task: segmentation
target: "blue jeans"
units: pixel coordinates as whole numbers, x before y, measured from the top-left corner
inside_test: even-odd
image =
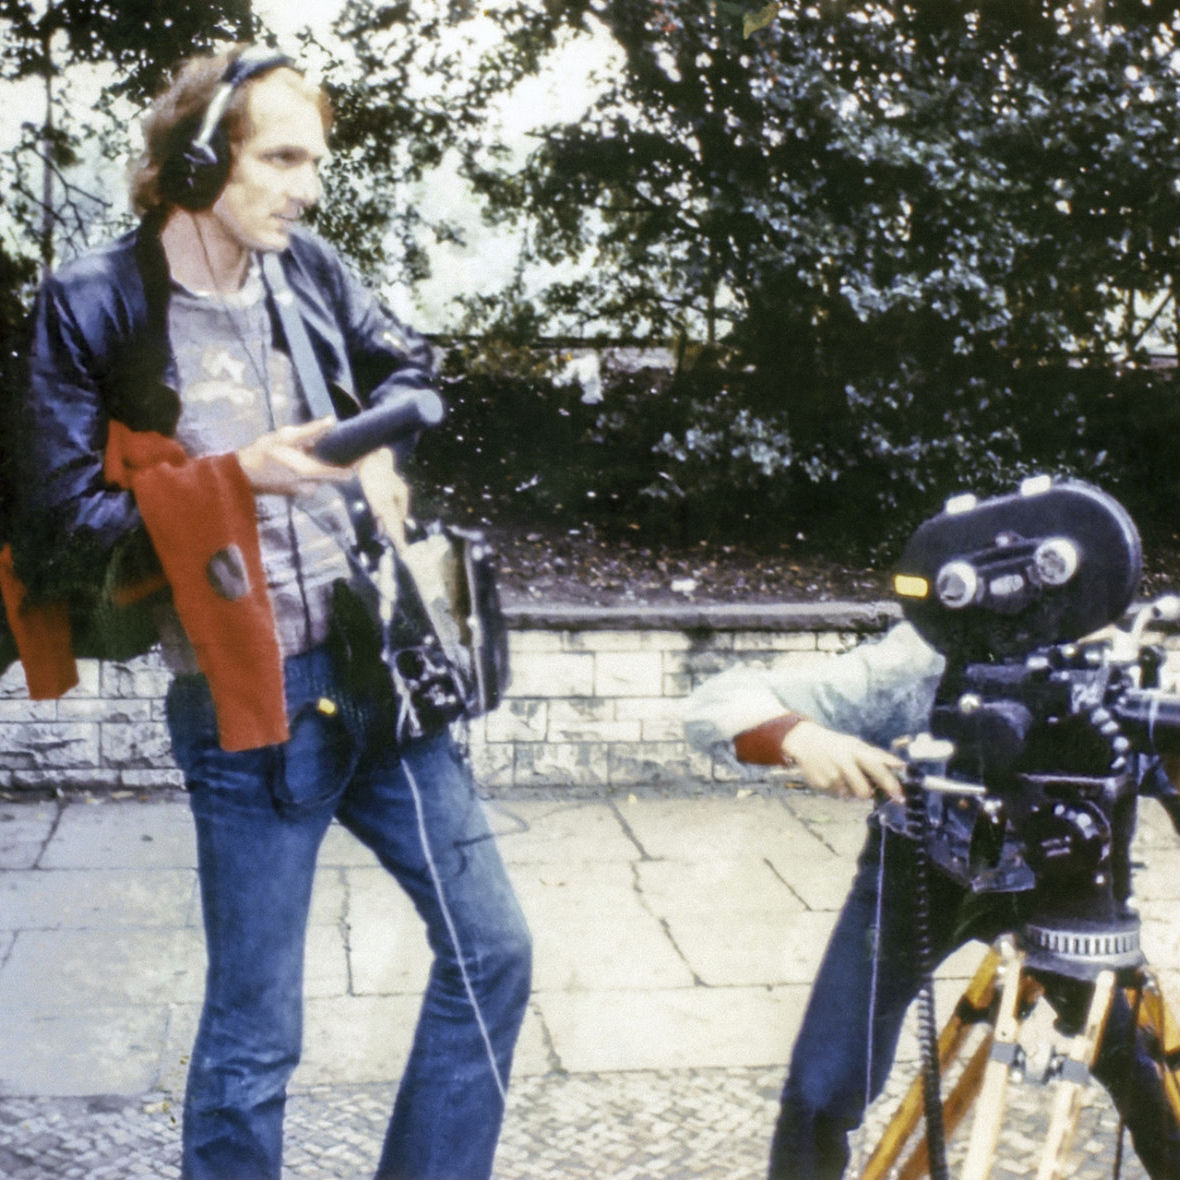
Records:
[[[868,1057],[873,930],[876,923],[881,831],[874,821],[849,894],[825,953],[792,1055],[771,1150],[769,1180],[836,1180],[844,1174],[849,1158],[848,1134],[861,1124],[867,1099],[877,1098],[887,1081],[907,1008],[921,987],[921,971],[913,922],[916,870],[910,840],[887,832],[875,1005],[873,1011],[871,1078]],[[1180,1178],[1180,1135],[1155,1066],[1136,1033],[1129,1006],[1120,990],[1113,1005],[1093,1072],[1112,1097],[1131,1134],[1137,1154],[1149,1174],[1159,1180]],[[973,936],[988,940],[1013,929],[1019,918],[1012,895],[988,895],[991,907],[977,910],[974,925],[963,926],[964,889],[934,870],[930,877],[930,931],[936,962]],[[1045,980],[1047,998],[1059,1012],[1083,1013],[1088,987],[1053,976]]]
[[[446,731],[397,748],[386,703],[349,688],[324,648],[287,660],[285,671],[291,736],[284,745],[230,754],[220,749],[208,686],[201,677],[178,677],[168,695],[168,719],[176,759],[186,775],[197,835],[198,863],[208,958],[205,1000],[189,1072],[184,1111],[182,1176],[187,1180],[279,1180],[286,1084],[301,1055],[304,943],[317,851],[333,817],[372,850],[411,898],[426,925],[434,961],[377,1170],[379,1180],[477,1180],[491,1175],[512,1056],[530,989],[531,941],[469,773]]]

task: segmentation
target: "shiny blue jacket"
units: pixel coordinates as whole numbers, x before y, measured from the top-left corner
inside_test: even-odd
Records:
[[[59,598],[93,591],[117,546],[143,544],[142,525],[131,494],[104,483],[103,464],[109,420],[120,420],[131,428],[173,435],[181,411],[176,365],[167,334],[170,281],[157,221],[148,220],[126,235],[71,262],[43,282],[33,317],[27,385],[15,412],[12,430],[18,480],[12,540],[17,571],[34,597]],[[400,322],[348,271],[334,251],[308,231],[296,228],[280,259],[339,415],[344,417],[404,390],[428,388],[435,376],[429,344]],[[286,346],[272,307],[275,341]]]

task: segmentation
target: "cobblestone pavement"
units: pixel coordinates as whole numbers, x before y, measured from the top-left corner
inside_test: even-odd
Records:
[[[753,1180],[762,1174],[782,1076],[778,1069],[702,1069],[527,1077],[514,1084],[497,1162],[496,1180],[562,1180],[579,1177],[620,1180]],[[153,1094],[142,1098],[0,1099],[0,1175],[15,1180],[127,1180],[177,1177],[178,1110],[168,1097]],[[372,1175],[391,1101],[391,1087],[318,1087],[293,1093],[288,1106],[286,1180],[355,1180]],[[1012,1086],[993,1180],[1014,1180],[1034,1174],[1049,1091],[1029,1084]],[[1118,1121],[1103,1093],[1092,1090],[1079,1126],[1071,1159],[1070,1180],[1097,1180],[1111,1175]],[[858,1146],[875,1142],[903,1077],[878,1105]],[[1128,1148],[1123,1180],[1142,1180],[1145,1174]],[[962,1143],[952,1142],[952,1169],[962,1154]]]

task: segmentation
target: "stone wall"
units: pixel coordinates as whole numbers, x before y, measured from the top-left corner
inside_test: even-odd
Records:
[[[892,604],[809,604],[777,607],[575,608],[510,609],[513,684],[501,708],[471,726],[471,750],[480,781],[491,791],[543,788],[623,789],[640,784],[698,785],[732,777],[730,772],[686,746],[680,728],[680,705],[695,683],[738,660],[762,663],[843,648],[864,633],[879,630],[897,615]],[[0,790],[87,789],[97,791],[137,791],[181,783],[169,754],[162,699],[169,675],[155,655],[122,664],[81,662],[81,683],[60,701],[29,702],[19,666],[0,677]]]

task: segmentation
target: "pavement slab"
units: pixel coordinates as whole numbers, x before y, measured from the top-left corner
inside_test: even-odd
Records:
[[[35,866],[60,816],[60,805],[44,802],[0,804],[0,869],[29,869]]]

